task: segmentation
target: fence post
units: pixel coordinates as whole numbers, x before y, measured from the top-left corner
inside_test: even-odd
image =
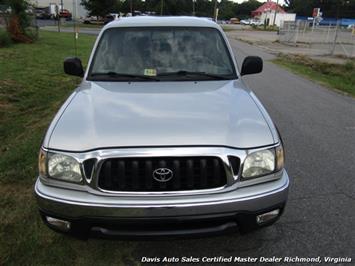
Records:
[[[331,55],[334,55],[337,41],[338,35],[338,29],[339,21],[338,19],[336,26],[335,32],[335,36],[333,42],[332,48],[331,51]]]
[[[351,40],[352,46],[352,52],[350,56],[351,57],[355,57],[355,44],[354,39],[355,31],[355,27],[354,25],[352,30],[351,37],[352,42]]]
[[[326,43],[330,42],[329,41],[329,37],[330,33],[331,23],[329,23],[327,34]]]
[[[295,34],[295,38],[294,43],[296,44],[298,40],[299,30],[299,26],[300,22],[299,19],[296,23],[295,28],[295,32],[296,30]]]

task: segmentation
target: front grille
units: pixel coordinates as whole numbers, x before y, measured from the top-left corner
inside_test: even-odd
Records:
[[[215,188],[224,186],[227,182],[226,173],[224,169],[222,160],[217,157],[160,157],[156,158],[114,158],[105,160],[102,165],[100,170],[98,184],[101,189],[112,191],[129,191],[146,192],[198,190]]]

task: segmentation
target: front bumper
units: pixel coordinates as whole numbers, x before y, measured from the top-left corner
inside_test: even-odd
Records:
[[[64,189],[45,185],[38,179],[35,186],[35,191],[39,207],[43,217],[50,216],[70,221],[74,225],[71,230],[86,234],[90,232],[96,234],[114,236],[128,236],[177,235],[213,233],[220,231],[228,231],[236,227],[250,229],[258,227],[255,221],[256,215],[278,208],[281,214],[287,199],[289,180],[287,173],[284,169],[281,178],[273,181],[246,187],[242,187],[228,192],[200,195],[178,196],[163,195],[157,196],[107,196],[95,195],[88,192]]]

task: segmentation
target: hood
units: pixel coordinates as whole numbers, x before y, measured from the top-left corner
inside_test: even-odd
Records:
[[[210,81],[194,82],[185,81],[179,82],[83,82],[65,108],[61,110],[55,125],[50,133],[48,148],[69,151],[86,151],[100,148],[119,147],[163,146],[206,145],[226,146],[238,148],[249,148],[273,144],[274,140],[268,125],[249,91],[243,88],[243,84],[239,81]]]

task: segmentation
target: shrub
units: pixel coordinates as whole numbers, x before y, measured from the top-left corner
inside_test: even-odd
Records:
[[[12,42],[11,38],[6,30],[2,29],[0,29],[0,47],[5,47],[10,46]]]
[[[31,39],[33,41],[37,40],[38,38],[38,27],[30,26],[25,29],[25,35]]]
[[[344,65],[345,69],[349,71],[355,71],[355,65],[354,61],[348,60]]]

